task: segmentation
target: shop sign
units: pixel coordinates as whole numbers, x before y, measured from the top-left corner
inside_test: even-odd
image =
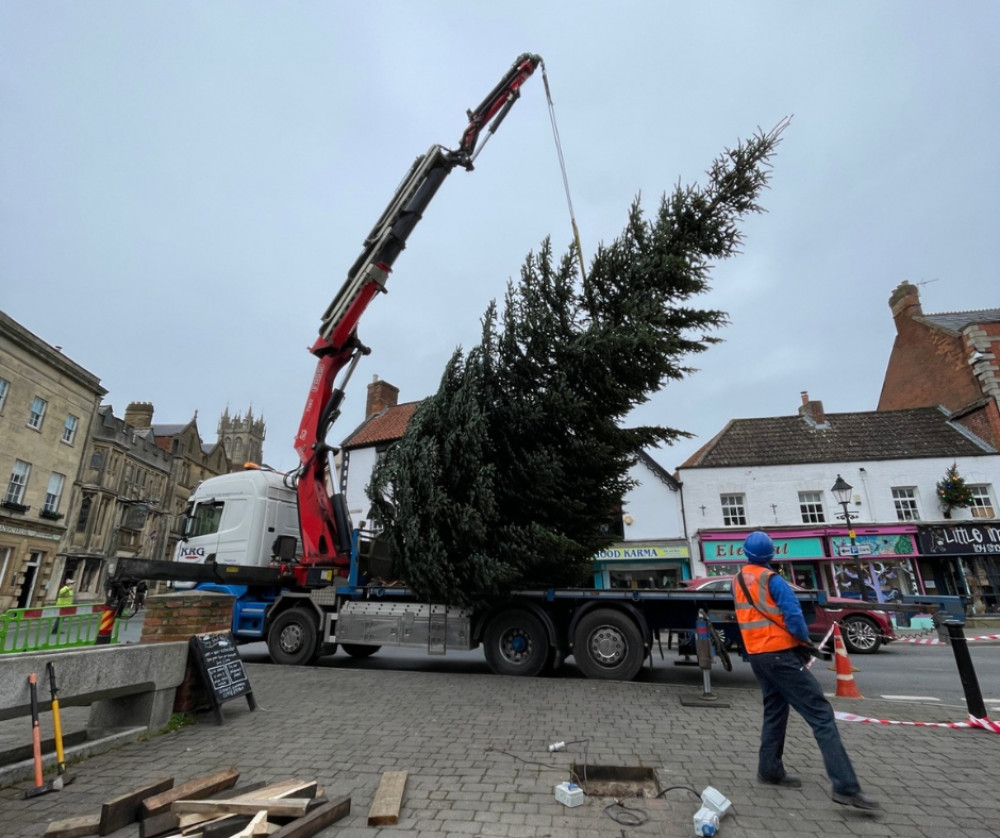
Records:
[[[782,538],[772,536],[776,560],[796,558],[816,558],[824,555],[820,538]],[[705,561],[744,561],[743,540],[733,541],[722,540],[718,541],[702,541],[702,550]]]
[[[682,559],[689,558],[689,549],[685,546],[663,546],[637,545],[635,546],[621,546],[613,547],[600,551],[595,558],[599,561],[631,561],[647,559]]]
[[[959,525],[919,527],[917,533],[922,554],[966,555],[975,554],[1000,554],[1000,526],[993,524],[963,524]]]
[[[0,524],[0,533],[35,538],[57,541],[61,539],[62,535],[58,533],[48,533],[20,527],[16,527]]]
[[[846,536],[836,536],[830,538],[830,542],[832,554],[839,557],[854,556],[881,557],[893,557],[915,555],[916,551],[913,536],[906,534],[890,534],[886,535],[862,535],[856,536],[853,551],[850,538]]]

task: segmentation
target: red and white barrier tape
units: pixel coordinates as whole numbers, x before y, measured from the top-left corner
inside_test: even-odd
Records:
[[[897,637],[897,642],[906,642],[921,645],[945,645],[946,642],[938,638],[921,638]],[[969,642],[980,641],[995,641],[1000,640],[1000,635],[984,635],[980,636],[964,638]]]
[[[879,719],[846,712],[836,711],[835,715],[838,720],[889,725],[948,728],[952,729],[975,728],[981,728],[996,733],[1000,733],[1000,722],[991,720],[987,718],[980,719],[970,715],[968,722],[923,722],[888,720]]]

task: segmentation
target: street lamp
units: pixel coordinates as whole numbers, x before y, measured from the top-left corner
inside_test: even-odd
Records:
[[[855,531],[851,523],[852,516],[849,510],[849,504],[851,499],[853,487],[849,484],[838,474],[837,479],[831,490],[835,499],[843,508],[845,524],[848,528],[850,547],[850,553],[854,560],[858,582],[860,599],[865,600],[864,573],[856,540]]]

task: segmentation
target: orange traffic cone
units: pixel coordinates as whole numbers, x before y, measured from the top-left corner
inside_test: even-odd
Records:
[[[834,632],[835,659],[837,678],[836,696],[847,698],[863,698],[854,680],[853,671],[841,633],[839,624],[834,623]]]

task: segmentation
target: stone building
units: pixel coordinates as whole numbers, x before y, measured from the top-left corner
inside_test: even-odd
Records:
[[[0,503],[0,610],[38,605],[53,599],[64,577],[58,548],[66,535],[71,491],[79,476],[90,429],[105,391],[98,377],[63,355],[60,348],[47,343],[0,311],[0,477],[3,481]]]
[[[162,554],[154,558],[171,559],[181,535],[184,509],[193,490],[200,482],[210,477],[230,472],[230,461],[221,442],[204,443],[197,428],[197,413],[187,424],[153,424],[154,406],[147,402],[131,402],[125,411],[125,424],[134,427],[137,434],[150,440],[170,457],[170,479],[162,505],[165,540],[158,546]]]
[[[218,426],[218,439],[223,446],[229,459],[232,471],[241,470],[247,462],[260,466],[263,462],[263,446],[266,434],[266,426],[262,417],[254,417],[252,407],[248,409],[245,416],[238,414],[231,416],[227,407],[220,418]]]
[[[101,405],[93,426],[73,500],[71,523],[65,542],[65,574],[73,575],[76,580],[78,600],[103,599],[105,577],[111,559],[121,557],[162,558],[167,540],[167,522],[163,511],[170,494],[172,457],[157,446],[148,433],[139,431],[125,421],[114,416],[111,405]]]

